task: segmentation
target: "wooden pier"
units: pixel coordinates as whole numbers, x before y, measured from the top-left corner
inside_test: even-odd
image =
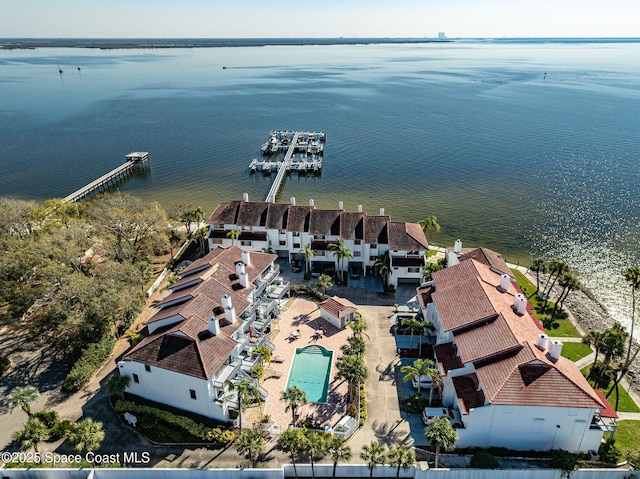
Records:
[[[127,155],[125,163],[67,196],[62,200],[69,202],[75,202],[84,199],[97,192],[101,191],[118,180],[126,176],[135,169],[148,161],[148,152],[134,152]]]
[[[316,173],[321,170],[326,133],[319,132],[271,131],[269,140],[263,144],[261,148],[264,159],[253,158],[249,165],[250,172],[255,173],[260,172],[266,175],[277,172],[275,179],[264,201],[274,202],[287,172],[308,173]],[[272,155],[278,155],[282,151],[286,151],[284,159],[272,159]]]

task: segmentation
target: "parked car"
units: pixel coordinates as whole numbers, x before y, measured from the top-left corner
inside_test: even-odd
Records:
[[[413,378],[411,382],[412,388],[416,389],[417,391],[419,385],[421,390],[427,389],[431,388],[432,382],[432,377],[428,375],[422,375],[418,381],[418,378]]]
[[[423,423],[428,426],[434,418],[440,417],[444,417],[448,419],[453,427],[460,427],[463,425],[461,420],[460,411],[449,408],[437,407],[427,407],[423,410],[422,417]]]

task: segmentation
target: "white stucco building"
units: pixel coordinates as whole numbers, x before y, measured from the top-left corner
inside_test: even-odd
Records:
[[[561,356],[562,343],[548,338],[538,321],[532,317],[527,299],[516,286],[508,267],[499,254],[483,248],[463,250],[459,243],[453,251],[448,252],[449,266],[433,274],[433,281],[422,285],[418,290],[423,316],[436,327],[436,344],[434,348],[438,367],[443,379],[443,404],[460,412],[463,424],[457,431],[459,435],[458,447],[503,447],[514,450],[539,450],[562,449],[573,452],[597,451],[604,433],[614,423],[615,415],[602,394],[592,388],[572,361]]]
[[[323,301],[318,305],[320,310],[321,316],[323,318],[338,329],[343,329],[347,324],[355,319],[355,313],[357,309],[357,306],[347,299],[334,296]]]
[[[148,336],[126,354],[118,364],[120,374],[132,378],[127,392],[161,403],[223,421],[230,419],[230,410],[238,410],[237,398],[229,393],[226,381],[251,380],[257,387],[257,380],[250,375],[259,360],[253,349],[263,345],[275,349],[267,337],[273,319],[279,312],[279,300],[289,294],[289,285],[278,277],[279,269],[274,264],[277,255],[245,251],[233,246],[228,248],[217,248],[182,271],[179,280],[171,286],[171,293],[156,305],[157,311],[147,322]]]
[[[210,226],[208,235],[210,249],[233,244],[229,233],[235,229],[240,233],[235,243],[243,250],[262,251],[270,248],[281,258],[291,261],[296,260],[305,262],[301,250],[308,244],[316,254],[311,259],[312,270],[322,272],[328,269],[335,271],[357,268],[365,275],[373,275],[373,267],[379,255],[389,253],[389,269],[388,284],[395,286],[402,282],[420,283],[424,274],[425,257],[428,246],[424,233],[418,223],[393,222],[381,209],[378,216],[369,216],[358,206],[358,212],[345,212],[341,201],[336,210],[316,209],[312,199],[307,206],[296,205],[294,197],[289,205],[266,202],[251,202],[245,194],[244,200],[220,203],[208,220]],[[351,252],[352,258],[341,265],[328,246],[340,239]]]

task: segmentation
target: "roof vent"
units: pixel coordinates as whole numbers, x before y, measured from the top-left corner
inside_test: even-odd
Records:
[[[560,340],[552,340],[550,343],[548,354],[551,360],[555,362],[556,361],[560,358],[562,350],[563,344]]]
[[[548,341],[548,337],[545,333],[541,333],[537,335],[537,338],[536,347],[542,351],[546,349]]]
[[[247,202],[249,201],[249,197],[247,192],[243,193],[243,202]]]
[[[296,202],[295,197],[291,197],[290,200],[291,205],[295,206],[296,204]]]
[[[457,254],[461,253],[462,247],[462,241],[459,239],[457,239],[454,244],[454,253],[458,253]]]
[[[502,274],[501,277],[500,284],[498,288],[500,291],[504,292],[508,291],[511,280],[508,274]]]
[[[525,314],[526,312],[527,304],[527,300],[525,296],[521,293],[517,293],[514,297],[513,308],[516,313],[517,314],[521,316]]]

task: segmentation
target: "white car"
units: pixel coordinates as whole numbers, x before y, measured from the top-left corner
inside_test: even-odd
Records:
[[[422,419],[425,425],[429,425],[434,418],[440,417],[444,417],[448,419],[453,427],[461,427],[462,423],[460,413],[458,410],[440,407],[426,407],[423,411],[422,415]]]
[[[420,388],[420,390],[430,389],[432,384],[432,377],[428,375],[422,375],[418,381],[418,378],[413,378],[411,382],[412,388],[416,389]]]

